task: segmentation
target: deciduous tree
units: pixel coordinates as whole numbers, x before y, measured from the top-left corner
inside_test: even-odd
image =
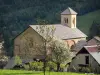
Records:
[[[60,71],[60,64],[62,63],[66,63],[71,60],[71,53],[69,48],[66,42],[62,40],[58,39],[54,39],[51,45],[52,51],[52,61],[56,63],[57,65],[57,71]]]
[[[45,40],[44,45],[44,51],[45,49],[44,53],[45,51],[44,56],[44,69],[43,67],[44,71],[44,75],[45,75],[46,62],[47,56],[47,49],[49,42],[51,42],[54,36],[55,28],[53,25],[48,25],[47,21],[38,19],[37,22],[38,20],[39,26],[37,26],[37,30],[39,34],[40,32],[40,36],[41,34]]]

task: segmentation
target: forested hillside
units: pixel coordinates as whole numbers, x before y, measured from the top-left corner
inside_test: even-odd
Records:
[[[79,13],[78,15],[83,15],[90,12],[95,11],[99,9],[100,9],[100,0],[0,0],[0,34],[2,34],[5,42],[4,47],[5,45],[6,51],[9,54],[7,55],[12,55],[13,49],[13,40],[17,34],[18,35],[21,32],[31,24],[37,24],[37,20],[38,18],[46,20],[50,23],[52,24],[53,23],[60,23],[60,13],[68,7],[70,7],[75,10],[75,11]],[[81,26],[80,27],[81,29]]]
[[[98,11],[91,12],[84,15],[78,16],[77,19],[77,27],[86,34],[88,35],[90,33],[90,29],[93,23],[94,26],[95,25],[97,24],[94,24],[94,22],[98,24],[99,24],[100,27],[100,10],[96,10]],[[95,28],[95,30],[96,30],[96,29]]]

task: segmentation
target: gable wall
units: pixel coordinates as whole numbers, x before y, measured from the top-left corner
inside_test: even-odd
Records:
[[[79,65],[77,64],[85,64],[85,56],[89,56],[89,64],[93,70],[94,72],[98,73],[100,73],[100,65],[95,61],[97,60],[93,60],[95,59],[89,54],[78,54],[72,61],[70,64],[68,69],[71,71],[75,71],[76,70],[77,71],[79,71]],[[98,72],[96,72],[96,71],[97,71]],[[74,70],[73,70],[73,69],[74,69]]]
[[[35,55],[40,55],[43,54],[43,53],[37,50],[35,46],[38,45],[40,46],[40,45],[43,45],[43,41],[45,40],[36,32],[30,27],[24,31],[22,34],[21,34],[14,40],[14,55],[18,55],[22,57],[24,57],[27,56],[28,57],[28,56],[31,57],[33,55],[33,58]],[[30,45],[32,44],[32,45],[35,45],[31,47]],[[43,48],[42,50],[44,50]],[[29,45],[29,44],[31,44]],[[33,43],[32,42],[33,42]]]
[[[85,56],[89,56],[89,54],[80,54],[76,56],[72,61],[70,65],[70,69],[74,69],[72,68],[76,67],[74,68],[78,70],[79,66],[78,68],[78,64],[85,64]]]

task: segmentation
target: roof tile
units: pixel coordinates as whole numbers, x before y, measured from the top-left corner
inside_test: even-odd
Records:
[[[70,28],[67,26],[66,26],[59,24],[53,24],[55,28],[55,31],[54,36],[55,36],[61,39],[68,39],[77,38],[88,37],[86,35],[77,28]],[[36,28],[36,26],[40,26],[38,25],[30,25],[30,27],[31,27],[36,31],[37,31]],[[42,36],[41,33],[40,35]],[[48,26],[50,26],[49,24]]]

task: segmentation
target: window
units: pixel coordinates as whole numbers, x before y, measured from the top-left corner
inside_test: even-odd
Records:
[[[67,24],[68,22],[68,17],[67,19]]]
[[[68,18],[66,19],[67,18],[64,19],[65,23],[68,23]]]
[[[25,43],[28,45],[26,46],[30,46],[28,47],[33,48],[34,44],[34,41],[32,37],[27,37],[27,39]]]
[[[76,45],[72,45],[70,49],[71,49],[72,52],[76,51],[74,50],[75,46]]]
[[[75,26],[75,18],[73,18],[73,23]]]
[[[88,64],[89,64],[89,56],[85,56],[85,63]]]
[[[72,44],[71,49],[74,49],[75,46],[73,45]]]

